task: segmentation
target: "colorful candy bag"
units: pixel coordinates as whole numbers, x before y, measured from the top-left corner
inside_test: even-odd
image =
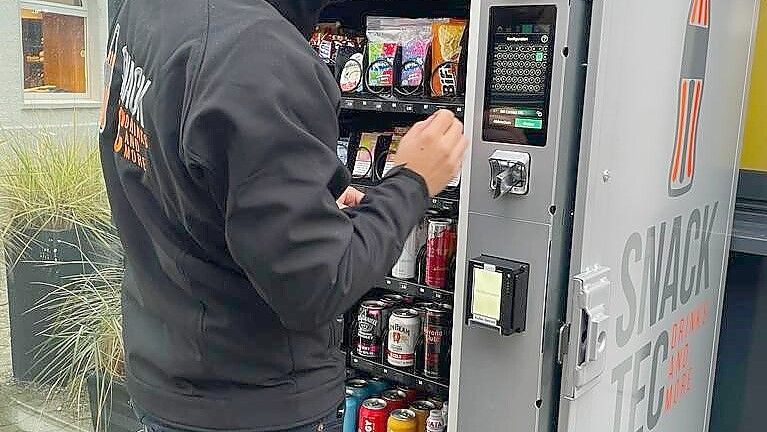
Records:
[[[384,91],[388,87],[394,86],[394,62],[397,54],[399,29],[389,25],[387,17],[367,17],[367,28],[366,32],[368,43],[367,57],[368,61],[368,70],[366,76],[366,83],[369,90],[375,93]]]
[[[424,67],[426,63],[429,45],[432,38],[432,20],[422,19],[415,20],[400,20],[397,24],[401,25],[401,29],[399,41],[402,48],[402,60],[400,68],[398,87],[403,93],[412,94],[418,92],[424,83],[425,73]]]

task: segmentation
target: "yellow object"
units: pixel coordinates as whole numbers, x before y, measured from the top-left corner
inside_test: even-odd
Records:
[[[755,170],[767,172],[767,0],[761,0],[756,45],[754,56],[748,108],[744,141],[744,146],[741,164],[742,169]]]
[[[490,271],[478,268],[474,268],[474,282],[472,298],[472,313],[478,315],[496,320],[500,319],[502,281],[502,274],[494,271]]]

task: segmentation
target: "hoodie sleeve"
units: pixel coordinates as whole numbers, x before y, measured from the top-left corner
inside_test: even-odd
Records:
[[[309,329],[329,321],[349,308],[387,274],[400,254],[405,239],[428,207],[429,199],[425,181],[408,169],[398,169],[375,188],[370,189],[360,206],[342,211],[338,209],[331,186],[344,170],[335,153],[338,131],[337,106],[339,97],[331,76],[305,47],[305,40],[295,47],[267,35],[250,40],[246,52],[235,47],[222,56],[214,56],[216,67],[203,66],[196,106],[190,113],[188,136],[195,137],[195,147],[225,148],[212,170],[225,173],[226,201],[225,209],[226,239],[231,255],[246,274],[259,294],[278,315],[285,326],[296,330]],[[259,52],[257,63],[242,58]]]

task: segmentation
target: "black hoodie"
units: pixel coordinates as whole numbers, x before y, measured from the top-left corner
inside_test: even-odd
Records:
[[[318,16],[323,2],[244,0],[127,0],[119,11],[108,48],[101,141],[102,162],[114,218],[126,250],[126,270],[123,293],[124,331],[128,387],[137,404],[169,425],[194,430],[276,430],[307,424],[332,412],[343,399],[344,359],[338,348],[341,332],[336,317],[355,304],[393,265],[408,234],[429,205],[424,179],[407,169],[398,169],[368,194],[360,206],[340,211],[334,201],[349,184],[349,173],[337,159],[339,92],[332,76],[305,39]]]

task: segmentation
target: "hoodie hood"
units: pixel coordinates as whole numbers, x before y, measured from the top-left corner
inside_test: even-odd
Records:
[[[332,0],[265,0],[276,9],[301,32],[308,39],[319,20],[321,12]]]

